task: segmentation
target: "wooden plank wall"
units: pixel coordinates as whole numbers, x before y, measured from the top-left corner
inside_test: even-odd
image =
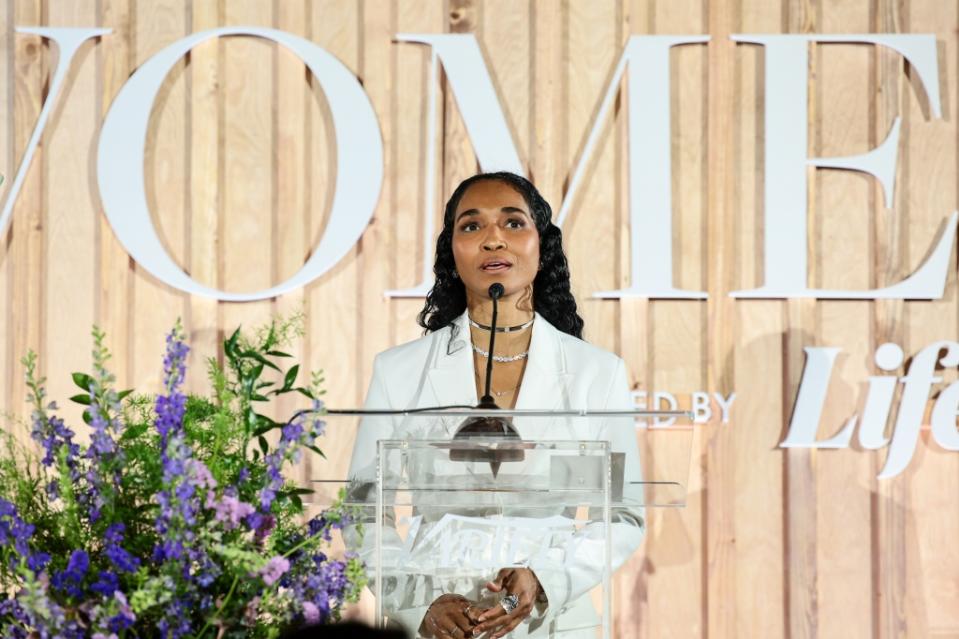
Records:
[[[329,405],[350,406],[362,401],[375,352],[419,335],[414,320],[422,301],[384,298],[382,291],[416,285],[425,248],[419,233],[429,201],[438,213],[455,184],[478,169],[465,128],[446,83],[440,81],[437,149],[426,148],[430,51],[392,40],[399,32],[476,33],[519,151],[534,181],[557,211],[615,64],[630,34],[710,34],[710,45],[675,48],[670,59],[675,284],[709,292],[709,301],[595,300],[589,294],[627,285],[629,272],[626,97],[621,93],[564,231],[588,339],[626,358],[637,390],[737,392],[731,424],[712,422],[696,430],[688,507],[652,516],[645,550],[616,576],[616,637],[959,637],[959,455],[940,450],[924,431],[914,461],[898,479],[876,481],[885,452],[779,450],[801,376],[805,346],[842,346],[823,420],[825,436],[861,407],[875,347],[894,339],[910,356],[932,340],[957,339],[957,273],[951,271],[944,298],[933,302],[777,300],[733,301],[728,291],[758,286],[763,277],[763,49],[727,40],[731,33],[935,33],[944,119],[934,121],[896,54],[864,45],[827,45],[811,49],[809,84],[810,155],[853,155],[878,145],[896,116],[903,119],[895,204],[886,210],[878,184],[858,173],[810,171],[810,285],[861,288],[889,285],[918,267],[942,221],[957,204],[957,4],[933,0],[768,1],[764,0],[272,0],[9,0],[0,7],[0,169],[9,187],[43,102],[55,59],[43,40],[13,33],[14,26],[104,26],[115,32],[82,48],[34,159],[0,248],[0,411],[25,414],[19,358],[29,347],[38,351],[54,398],[70,395],[68,372],[88,366],[91,324],[106,328],[120,385],[148,390],[158,386],[164,332],[181,316],[193,342],[189,386],[205,387],[204,360],[237,324],[254,325],[277,313],[305,312],[305,332],[292,351],[310,367],[326,370]],[[93,170],[100,121],[129,74],[163,47],[190,33],[225,25],[256,25],[289,31],[322,45],[357,75],[372,102],[384,137],[385,179],[373,221],[353,250],[323,278],[282,298],[250,304],[229,304],[185,296],[152,278],[124,252],[103,215]],[[177,262],[203,283],[236,292],[265,288],[289,277],[304,263],[323,231],[332,196],[334,139],[321,88],[294,55],[263,40],[231,38],[204,43],[173,67],[153,108],[146,161],[148,199],[160,235]],[[345,471],[353,433],[331,431],[324,444],[329,474]],[[429,152],[436,152],[436,193],[424,192]]]

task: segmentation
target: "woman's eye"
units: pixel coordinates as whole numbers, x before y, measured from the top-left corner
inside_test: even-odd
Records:
[[[510,228],[516,229],[525,227],[525,221],[520,219],[516,218],[515,219],[511,219],[507,221],[507,227]]]
[[[464,232],[469,232],[474,231],[478,229],[478,224],[474,222],[470,222],[460,226],[460,230]]]

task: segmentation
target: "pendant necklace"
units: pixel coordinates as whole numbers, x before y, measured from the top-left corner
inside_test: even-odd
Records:
[[[520,387],[519,385],[513,388],[500,391],[496,391],[491,388],[491,393],[496,397],[502,397],[518,390]],[[479,381],[480,378],[479,373],[475,372],[476,377]]]

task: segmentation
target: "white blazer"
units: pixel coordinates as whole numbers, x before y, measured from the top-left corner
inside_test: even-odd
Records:
[[[564,333],[536,314],[527,362],[515,408],[521,409],[633,409],[624,363],[619,357]],[[458,404],[474,406],[477,402],[473,358],[466,312],[452,323],[458,330],[454,333],[450,326],[381,353],[375,358],[365,409],[405,409]],[[550,549],[548,558],[528,562],[548,598],[548,605],[512,632],[512,636],[560,637],[595,636],[591,629],[599,622],[588,596],[582,596],[602,581],[602,536],[584,534],[576,541],[574,554],[568,554],[563,547]],[[625,453],[625,480],[640,481],[642,477],[633,420],[628,418],[607,419],[603,424],[576,418],[550,422],[543,420],[513,421],[523,439],[572,440],[610,440],[612,451]],[[376,445],[380,439],[432,438],[439,439],[451,437],[459,423],[455,420],[398,420],[374,417],[362,421],[351,458],[350,477],[366,482],[375,481]],[[616,512],[614,517],[612,559],[615,570],[641,545],[644,527],[642,508]],[[403,610],[396,615],[415,632],[429,603],[446,588],[420,580],[415,586],[408,584],[403,588],[420,591],[406,593],[387,607]],[[492,574],[476,580],[471,591],[475,597]],[[384,541],[384,562],[391,543]],[[363,546],[369,551],[371,533]],[[422,527],[418,539],[424,536]]]

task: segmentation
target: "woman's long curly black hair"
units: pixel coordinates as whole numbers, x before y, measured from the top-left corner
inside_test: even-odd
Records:
[[[540,238],[540,268],[533,282],[533,309],[559,330],[581,339],[584,322],[577,312],[577,305],[570,288],[570,276],[567,259],[562,247],[562,235],[560,229],[552,223],[550,206],[530,181],[511,172],[496,172],[475,175],[465,180],[456,188],[445,207],[443,227],[437,239],[434,266],[435,282],[418,317],[418,322],[428,333],[444,328],[463,313],[466,308],[466,291],[463,282],[454,276],[455,265],[452,247],[454,216],[463,195],[470,186],[479,181],[500,181],[514,188],[526,201]]]

